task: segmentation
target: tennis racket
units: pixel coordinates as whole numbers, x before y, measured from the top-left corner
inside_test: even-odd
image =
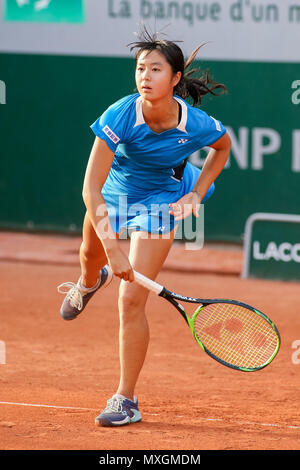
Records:
[[[274,323],[264,314],[255,308],[242,302],[226,299],[201,299],[180,295],[170,291],[161,285],[134,270],[135,281],[142,286],[169,301],[179,312],[185,320],[198,344],[209,356],[225,366],[241,371],[247,372],[258,371],[271,363],[279,351],[280,343],[280,334]],[[190,303],[199,304],[190,318],[178,300]]]

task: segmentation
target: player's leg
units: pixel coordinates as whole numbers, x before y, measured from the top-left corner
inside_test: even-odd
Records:
[[[136,283],[130,283],[122,281],[120,285],[119,298],[120,330],[120,356],[121,374],[118,392],[130,398],[133,397],[136,382],[145,358],[148,344],[149,336],[148,324],[145,313],[145,306],[150,292]],[[174,235],[174,231],[170,233],[168,238],[161,237],[154,239],[150,236],[146,238],[145,233],[136,231],[132,233],[130,246],[129,259],[133,269],[141,273],[154,280],[159,273],[172,245]]]
[[[116,426],[139,421],[141,418],[134,395],[135,386],[145,359],[149,341],[149,329],[145,311],[145,306],[150,292],[136,283],[121,281],[119,292],[119,309],[120,319],[119,342],[120,366],[120,380],[117,394],[109,401],[106,409],[96,419],[96,424],[106,426]],[[160,271],[171,247],[174,237],[174,229],[167,238],[161,237],[157,239],[145,238],[146,233],[137,231],[132,233],[130,245],[129,259],[133,269],[154,280]]]
[[[102,267],[107,264],[107,258],[102,244],[96,233],[90,220],[87,212],[86,212],[83,225],[83,237],[80,249],[81,280],[82,285],[87,288],[93,287],[97,282],[99,278],[99,272]]]
[[[61,284],[58,288],[59,292],[67,294],[61,307],[60,312],[61,316],[66,320],[71,320],[77,317],[83,310],[96,291],[109,285],[112,278],[112,273],[110,268],[107,263],[107,258],[102,244],[95,232],[91,222],[87,213],[86,213],[83,226],[83,238],[80,249],[80,255],[81,275],[77,283],[69,282]]]

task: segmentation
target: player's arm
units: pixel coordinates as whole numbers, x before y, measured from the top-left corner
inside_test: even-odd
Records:
[[[191,193],[189,193],[184,196],[178,201],[169,205],[171,209],[170,213],[174,216],[177,221],[184,219],[193,213],[197,217],[199,216],[200,204],[209,188],[221,172],[225,165],[228,157],[231,146],[231,140],[227,133],[226,133],[213,144],[210,145],[211,149],[208,154],[199,177]]]
[[[206,193],[211,185],[216,179],[219,175],[223,169],[225,165],[230,151],[231,145],[231,140],[227,132],[223,136],[214,143],[210,145],[211,149],[208,154],[206,158],[200,175],[192,191],[197,191],[200,195],[201,200],[203,199]]]
[[[101,190],[108,176],[114,157],[114,152],[108,146],[104,140],[96,137],[92,148],[86,170],[83,187],[82,195],[89,217],[94,229],[102,243],[110,265],[115,275],[127,280],[134,281],[134,276],[129,261],[120,248],[116,235],[113,231],[109,220],[108,213],[105,201],[101,193]]]

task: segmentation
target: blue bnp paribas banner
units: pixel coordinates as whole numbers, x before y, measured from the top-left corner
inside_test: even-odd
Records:
[[[221,97],[205,97],[202,106],[205,111],[223,122],[232,138],[232,149],[225,168],[217,180],[215,193],[204,208],[205,239],[243,242],[246,220],[254,213],[299,214],[300,200],[300,0],[205,0],[85,0],[0,0],[0,201],[0,227],[76,231],[81,231],[84,208],[81,197],[82,183],[93,137],[89,126],[110,104],[134,91],[134,61],[127,44],[135,40],[139,22],[143,21],[152,31],[162,31],[163,37],[179,41],[186,56],[201,43],[207,43],[199,52],[196,65],[211,72],[214,79],[227,85],[228,94]],[[201,167],[208,151],[204,149],[190,156],[191,162]],[[260,245],[260,252],[267,251],[268,240],[265,246]]]

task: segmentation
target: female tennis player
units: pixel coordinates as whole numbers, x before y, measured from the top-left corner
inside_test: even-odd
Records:
[[[140,421],[141,417],[135,392],[135,388],[145,357],[149,340],[149,330],[144,308],[150,292],[134,282],[133,269],[154,280],[160,271],[171,247],[179,221],[192,214],[199,216],[200,204],[206,201],[214,191],[214,182],[224,167],[229,153],[231,142],[222,123],[196,107],[206,93],[216,94],[215,90],[225,91],[225,86],[211,80],[208,74],[198,79],[191,76],[195,71],[186,72],[201,46],[197,48],[185,63],[183,53],[176,43],[151,36],[145,29],[138,41],[130,44],[132,50],[137,47],[135,76],[138,93],[124,97],[109,107],[91,126],[95,136],[86,171],[83,187],[83,198],[86,208],[83,229],[83,239],[80,250],[81,275],[77,283],[64,283],[57,288],[66,295],[59,314],[66,320],[72,320],[82,312],[95,292],[107,286],[114,275],[121,278],[118,302],[120,321],[120,382],[115,394],[107,402],[107,406],[95,420],[97,425],[108,426],[119,426]],[[201,171],[187,161],[190,154],[206,146],[211,147]],[[118,239],[123,230],[130,230],[130,248],[128,258],[123,252]],[[193,106],[184,100],[189,97],[193,100]]]

